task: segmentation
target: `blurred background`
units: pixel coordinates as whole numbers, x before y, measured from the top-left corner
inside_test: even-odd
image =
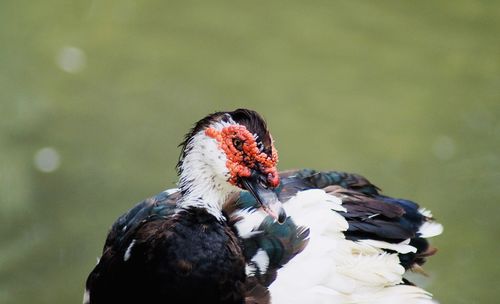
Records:
[[[253,108],[266,116],[280,154],[280,169],[300,168],[333,169],[362,173],[390,195],[410,198],[429,208],[445,226],[445,233],[432,241],[440,250],[425,267],[431,277],[418,280],[443,303],[495,303],[500,296],[500,207],[500,3],[496,1],[220,1],[48,0],[44,1],[4,0],[0,3],[0,303],[81,303],[84,282],[99,256],[108,229],[115,219],[141,199],[176,185],[175,165],[179,152],[177,145],[192,124],[210,112],[241,107]]]

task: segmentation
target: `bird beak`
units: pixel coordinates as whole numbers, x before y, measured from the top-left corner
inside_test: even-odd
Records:
[[[287,216],[282,206],[282,204],[279,200],[276,193],[268,186],[267,181],[267,176],[254,170],[252,170],[251,176],[242,178],[241,179],[243,187],[251,193],[259,203],[262,206],[263,210],[276,220],[281,224],[285,221]]]

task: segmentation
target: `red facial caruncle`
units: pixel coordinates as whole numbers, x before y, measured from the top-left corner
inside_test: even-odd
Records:
[[[276,149],[272,146],[272,154],[270,157],[265,153],[260,151],[254,136],[249,132],[245,126],[239,125],[230,125],[219,131],[213,128],[207,128],[204,133],[210,137],[215,139],[227,156],[226,166],[229,170],[231,176],[229,182],[234,185],[238,185],[238,177],[249,177],[252,169],[256,168],[267,175],[267,181],[271,187],[277,187],[279,184],[279,177],[276,166],[278,161],[278,157]]]

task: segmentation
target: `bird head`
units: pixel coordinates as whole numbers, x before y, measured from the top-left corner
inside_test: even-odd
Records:
[[[247,190],[255,197],[265,211],[279,222],[284,222],[286,215],[274,190],[280,183],[277,169],[278,155],[273,143],[273,140],[264,120],[257,112],[245,109],[238,109],[231,112],[218,112],[201,119],[188,134],[182,145],[183,150],[177,167],[181,178],[181,186],[191,183],[199,182],[199,178],[210,179],[206,187],[214,188],[220,192],[227,193],[241,190]]]

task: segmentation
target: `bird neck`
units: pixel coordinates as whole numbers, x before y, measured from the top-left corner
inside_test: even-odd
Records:
[[[222,207],[228,196],[236,190],[223,176],[216,176],[215,171],[223,168],[217,168],[217,163],[220,163],[220,159],[215,160],[211,158],[217,158],[219,151],[211,151],[211,140],[194,145],[190,142],[187,146],[187,151],[179,168],[179,186],[182,196],[177,205],[181,208],[185,209],[194,208],[202,208],[222,222],[225,218],[222,213]],[[214,145],[214,149],[219,149]]]

